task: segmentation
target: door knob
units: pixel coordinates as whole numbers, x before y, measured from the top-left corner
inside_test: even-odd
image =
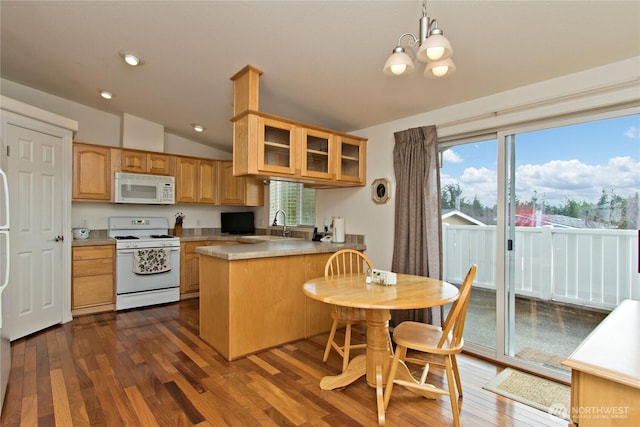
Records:
[[[59,235],[55,237],[54,240],[55,242],[59,242],[64,240],[64,237],[60,235]]]

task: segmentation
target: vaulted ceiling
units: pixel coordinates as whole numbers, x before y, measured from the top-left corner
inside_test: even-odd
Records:
[[[116,115],[127,113],[164,125],[166,131],[224,150],[231,151],[233,101],[231,76],[249,63],[264,72],[260,82],[260,111],[347,132],[459,103],[498,92],[640,55],[640,1],[428,1],[427,15],[436,19],[453,46],[457,72],[449,77],[435,80],[422,77],[423,64],[416,62],[416,72],[406,77],[392,77],[382,74],[382,66],[403,33],[417,34],[422,8],[421,1],[117,1],[0,1],[0,77]],[[136,52],[146,60],[142,67],[132,68],[124,64],[118,53],[124,50]],[[98,97],[98,88],[111,90],[116,96],[109,102]],[[201,135],[193,132],[190,123],[200,123],[207,128]]]

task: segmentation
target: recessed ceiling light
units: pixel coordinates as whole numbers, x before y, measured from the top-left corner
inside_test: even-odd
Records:
[[[134,67],[139,66],[144,64],[144,60],[139,56],[133,53],[124,51],[122,51],[118,53],[120,54],[120,55],[126,63]]]
[[[205,129],[202,125],[196,124],[191,124],[192,128],[193,126],[194,131],[199,132],[203,132]]]
[[[113,98],[113,93],[109,92],[110,91],[98,89],[98,93],[99,92],[101,97],[108,100]]]

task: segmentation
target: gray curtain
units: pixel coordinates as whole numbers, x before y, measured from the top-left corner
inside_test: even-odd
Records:
[[[438,163],[437,135],[435,126],[424,126],[394,133],[395,143],[393,154],[396,183],[395,212],[395,232],[392,271],[400,273],[420,275],[440,279],[442,278],[442,240],[440,186],[440,177]],[[391,327],[405,320],[436,323],[442,318],[442,311],[437,309],[435,319],[431,317],[432,310],[393,310],[391,314]]]

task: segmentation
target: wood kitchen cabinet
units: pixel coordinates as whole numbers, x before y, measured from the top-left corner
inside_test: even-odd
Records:
[[[238,177],[233,175],[233,161],[209,159],[118,148],[82,143],[73,143],[73,201],[90,201],[113,202],[114,172],[120,172],[175,176],[176,203],[186,203],[235,206],[262,206],[264,202],[264,189],[263,180],[251,177]]]
[[[114,269],[115,245],[103,245],[101,246],[85,246],[72,248],[72,315],[88,314],[105,311],[113,311],[115,307],[115,292]]]
[[[256,151],[258,162],[257,172],[262,173],[275,173],[285,175],[294,175],[296,164],[295,160],[296,148],[295,128],[292,124],[264,117],[257,116],[258,135]],[[250,114],[249,120],[252,125],[254,121]]]
[[[335,151],[337,147],[335,144],[335,137],[331,133],[307,128],[299,128],[297,133],[300,140],[300,144],[302,151],[301,159],[302,163],[301,170],[301,175],[305,177],[319,178],[328,180],[335,179],[336,175],[335,168],[335,162],[336,158]]]
[[[199,267],[202,280],[200,295],[200,337],[229,361],[269,348],[329,331],[332,322],[330,305],[306,297],[302,291],[302,284],[311,279],[323,275],[324,267],[331,253],[319,253],[230,260],[201,254]]]
[[[366,186],[366,139],[351,135],[280,117],[258,111],[258,76],[263,73],[252,66],[248,66],[232,77],[234,84],[233,150],[233,175],[238,176],[252,176],[264,178],[283,178],[287,180],[303,182],[307,185],[323,187]]]
[[[339,136],[336,141],[337,151],[337,157],[336,155],[337,165],[336,170],[337,174],[336,179],[340,182],[349,182],[359,184],[364,186],[366,183],[366,144],[363,140],[346,136]]]
[[[251,176],[267,178],[280,177],[290,180],[297,179],[311,185],[318,184],[325,187],[358,186],[366,186],[366,139],[298,123],[257,112],[249,112],[234,120],[234,159],[233,172],[235,176]]]
[[[218,193],[217,170],[218,161],[210,160],[198,160],[198,197],[197,202],[207,204],[216,204],[218,199]]]
[[[112,201],[113,176],[115,158],[118,150],[110,147],[78,143],[73,143],[73,168],[72,201],[81,201],[108,202]]]
[[[199,254],[195,253],[195,248],[201,246],[221,246],[226,245],[239,244],[239,242],[231,241],[207,240],[202,241],[186,242],[181,242],[180,289],[181,299],[198,297],[199,293]]]
[[[591,333],[562,364],[571,368],[571,401],[570,416],[574,426],[587,427],[636,427],[640,418],[640,353],[638,351],[638,334],[637,327],[640,323],[640,301],[628,299],[621,302]]]
[[[198,160],[194,158],[178,157],[176,159],[176,198],[176,203],[194,203],[197,201],[198,181],[198,172],[197,170]]]
[[[220,161],[218,165],[219,181],[219,205],[247,206],[262,206],[264,203],[264,185],[262,180],[249,177],[237,177],[233,176],[233,161]]]
[[[178,156],[176,160],[176,203],[187,203],[216,204],[218,198],[217,165],[218,161]]]
[[[121,171],[126,172],[159,175],[173,175],[173,162],[176,157],[166,154],[149,152],[134,150],[122,149],[120,153],[121,159]]]

